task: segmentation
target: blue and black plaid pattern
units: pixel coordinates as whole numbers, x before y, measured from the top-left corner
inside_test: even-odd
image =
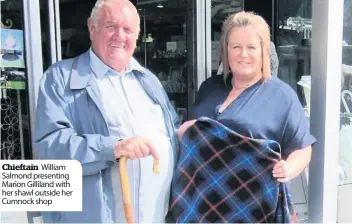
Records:
[[[292,202],[285,184],[280,184],[272,175],[273,166],[280,160],[280,146],[277,142],[269,140],[258,140],[245,137],[238,134],[216,121],[204,117],[197,120],[185,133],[182,138],[180,152],[173,181],[170,205],[167,221],[180,223],[201,222],[229,222],[233,223],[276,222],[290,222],[293,211]]]

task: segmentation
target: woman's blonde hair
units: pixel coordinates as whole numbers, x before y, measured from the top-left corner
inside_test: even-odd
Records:
[[[234,28],[251,26],[258,35],[260,39],[261,46],[262,52],[262,81],[266,80],[270,77],[271,73],[270,66],[270,32],[269,27],[265,20],[260,16],[252,12],[247,12],[243,11],[230,15],[224,22],[222,27],[222,31],[220,40],[221,52],[221,60],[223,64],[223,75],[225,82],[230,72],[228,57],[228,47],[229,37],[233,29]]]

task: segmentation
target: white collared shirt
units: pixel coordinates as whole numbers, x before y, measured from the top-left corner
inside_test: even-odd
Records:
[[[158,152],[160,157],[160,174],[154,174],[152,170],[153,160],[151,156],[136,160],[128,160],[127,165],[131,195],[131,199],[133,207],[135,222],[164,222],[169,202],[170,188],[174,164],[174,156],[163,115],[162,108],[151,99],[140,84],[133,71],[135,66],[138,70],[138,65],[129,65],[128,70],[122,75],[108,67],[90,49],[91,64],[92,70],[96,75],[96,79],[107,121],[110,134],[125,139],[135,136],[142,136],[148,138],[152,143]],[[112,166],[112,185],[114,189],[115,205],[115,222],[126,222],[124,215],[124,211],[122,202],[120,182],[118,170],[118,166]],[[105,75],[101,75],[102,71]]]

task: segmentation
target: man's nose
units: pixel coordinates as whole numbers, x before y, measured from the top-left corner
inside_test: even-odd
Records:
[[[125,33],[123,29],[121,28],[117,28],[113,36],[113,38],[118,39],[124,39],[125,37]]]

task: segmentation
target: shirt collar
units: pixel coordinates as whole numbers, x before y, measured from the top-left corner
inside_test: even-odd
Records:
[[[90,61],[90,65],[93,72],[98,78],[102,78],[103,76],[109,72],[110,72],[117,75],[120,73],[118,72],[107,65],[96,55],[92,49],[91,47],[89,50]],[[146,75],[142,66],[132,57],[127,67],[125,74],[130,73],[128,72],[139,71],[142,75]]]

